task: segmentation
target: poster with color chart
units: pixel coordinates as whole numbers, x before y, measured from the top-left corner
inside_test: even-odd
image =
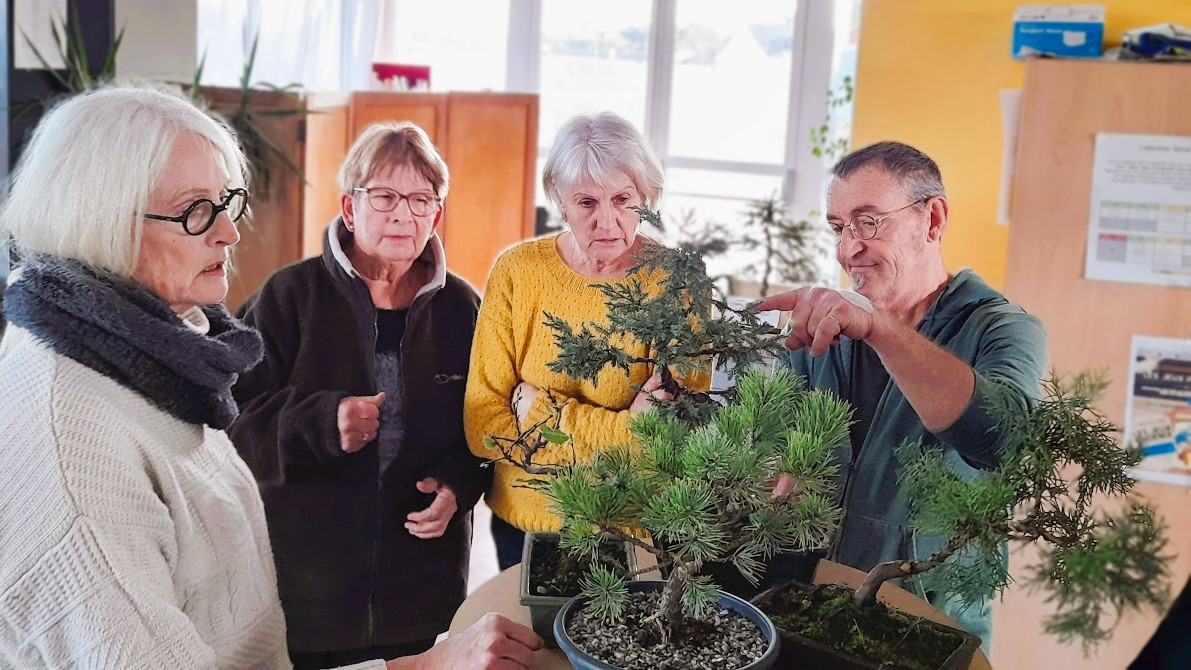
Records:
[[[1084,275],[1090,279],[1191,287],[1191,137],[1102,133],[1096,136],[1088,242]]]
[[[1129,472],[1133,478],[1191,486],[1191,339],[1160,338],[1134,335],[1132,341],[1124,445],[1141,447],[1143,460]]]

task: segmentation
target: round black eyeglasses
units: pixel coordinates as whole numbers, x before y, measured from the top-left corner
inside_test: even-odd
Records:
[[[227,197],[221,202],[217,204],[209,199],[199,199],[193,202],[178,216],[169,216],[153,214],[146,214],[145,218],[149,219],[181,223],[185,231],[192,236],[199,236],[206,232],[213,226],[218,215],[225,211],[232,222],[237,222],[246,214],[249,194],[245,189],[238,188],[229,190]]]

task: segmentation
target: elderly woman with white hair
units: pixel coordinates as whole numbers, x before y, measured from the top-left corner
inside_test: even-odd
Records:
[[[24,152],[0,219],[20,257],[4,294],[8,323],[0,349],[0,668],[288,668],[286,626],[277,591],[272,553],[258,487],[223,430],[238,416],[231,385],[263,357],[262,337],[218,305],[226,297],[228,252],[239,239],[237,222],[247,210],[244,159],[229,130],[178,95],[152,90],[109,88],[71,98],[46,115]],[[463,667],[528,668],[538,641],[528,630],[494,615],[417,658],[367,661],[360,668]]]
[[[559,353],[551,330],[544,325],[544,311],[558,316],[575,326],[594,321],[606,321],[605,299],[594,283],[625,283],[638,278],[649,291],[659,291],[659,275],[629,274],[637,253],[648,240],[639,233],[639,217],[632,207],[657,207],[663,188],[663,169],[655,153],[639,131],[617,115],[607,112],[570,119],[560,130],[545,164],[543,182],[546,194],[559,209],[568,229],[562,233],[521,243],[505,251],[495,262],[481,307],[468,378],[465,411],[468,444],[475,455],[491,459],[494,455],[483,443],[487,435],[509,436],[548,417],[553,408],[549,396],[561,404],[561,428],[571,435],[575,456],[584,460],[600,449],[629,442],[628,417],[651,406],[650,396],[662,402],[670,397],[660,388],[660,376],[646,365],[634,366],[630,375],[611,367],[600,373],[598,384],[569,378],[546,367]],[[525,474],[509,463],[497,462],[487,501],[493,512],[492,528],[501,570],[520,562],[524,531],[558,530],[561,523],[542,494],[517,484]],[[567,462],[572,452],[570,444],[551,453],[537,453],[540,462]],[[708,374],[693,374],[682,380],[685,386],[702,390],[710,383]]]

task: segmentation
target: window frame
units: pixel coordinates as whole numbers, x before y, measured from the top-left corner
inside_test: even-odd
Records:
[[[643,131],[666,167],[775,176],[782,177],[782,197],[793,212],[802,213],[821,209],[822,187],[827,171],[821,160],[812,154],[811,129],[819,127],[826,117],[827,95],[831,80],[834,33],[834,3],[797,0],[792,39],[793,49],[788,86],[787,141],[782,163],[748,162],[712,159],[672,154],[669,149],[670,122],[678,0],[653,0],[647,64],[646,116]],[[509,92],[540,93],[542,0],[510,0],[506,86]],[[543,157],[550,147],[539,147],[539,158]]]

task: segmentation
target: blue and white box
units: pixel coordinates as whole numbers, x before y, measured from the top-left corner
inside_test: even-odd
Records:
[[[1073,58],[1097,58],[1101,57],[1106,11],[1105,5],[1089,4],[1073,4],[1069,5],[1019,5],[1015,13],[1012,54],[1014,58],[1020,59],[1040,53]]]

